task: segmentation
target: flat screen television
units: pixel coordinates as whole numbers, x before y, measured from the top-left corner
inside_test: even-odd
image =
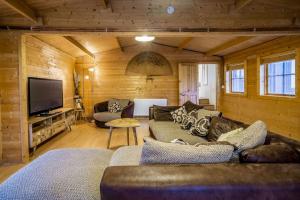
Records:
[[[35,115],[43,113],[48,113],[52,110],[63,107],[63,84],[62,80],[58,80],[39,78],[29,77],[28,80],[28,104],[29,116]]]

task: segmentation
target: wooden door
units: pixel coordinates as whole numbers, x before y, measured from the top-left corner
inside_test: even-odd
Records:
[[[0,97],[0,165],[2,162],[2,129],[1,114],[1,102],[2,104],[1,99]]]
[[[185,102],[189,100],[194,103],[197,104],[198,98],[198,64],[196,63],[183,63],[179,64],[179,105],[181,105],[185,103]]]

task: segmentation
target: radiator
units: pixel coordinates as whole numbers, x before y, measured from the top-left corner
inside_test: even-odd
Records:
[[[154,105],[166,106],[167,104],[167,99],[134,99],[134,105],[135,103],[134,112],[134,116],[149,116],[149,107],[153,106]]]

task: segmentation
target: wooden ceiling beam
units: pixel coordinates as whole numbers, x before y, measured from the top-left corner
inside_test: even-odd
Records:
[[[70,36],[63,36],[64,38],[76,47],[86,54],[92,58],[95,58],[95,55],[92,53],[82,45],[76,40],[72,37]]]
[[[235,6],[234,4],[235,8],[235,11],[238,11],[246,6],[252,2],[254,0],[235,0]]]
[[[206,53],[207,57],[208,56],[216,55],[219,52],[223,51],[234,46],[238,45],[251,39],[255,37],[253,36],[241,36],[239,37],[238,37],[234,39],[224,43],[212,49],[207,52]]]
[[[193,39],[193,37],[187,37],[189,38],[185,38],[179,45],[177,49],[177,51],[182,51]]]
[[[35,23],[38,23],[38,18],[36,12],[22,0],[0,0],[2,2],[23,16]]]

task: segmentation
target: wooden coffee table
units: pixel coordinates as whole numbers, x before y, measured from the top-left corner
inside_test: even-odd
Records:
[[[109,138],[107,146],[107,148],[109,148],[112,135],[113,129],[116,128],[126,128],[127,130],[127,142],[129,146],[129,129],[132,128],[134,136],[135,141],[135,145],[137,145],[138,144],[137,139],[136,127],[138,127],[140,126],[140,122],[134,119],[130,118],[121,118],[123,119],[118,119],[107,122],[105,125],[110,127],[109,134]]]

